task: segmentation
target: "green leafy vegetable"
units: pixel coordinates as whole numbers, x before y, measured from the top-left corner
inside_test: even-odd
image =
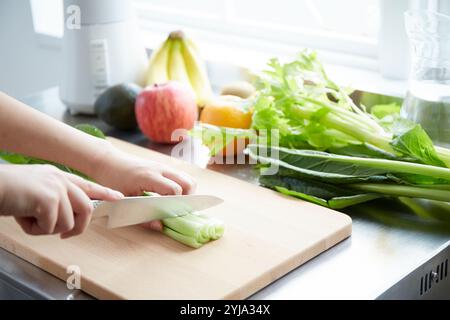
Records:
[[[393,128],[400,119],[400,111],[401,109],[400,104],[394,103],[388,104],[381,104],[375,105],[370,108],[370,113],[376,118],[378,123],[388,132],[392,132]]]
[[[225,146],[229,145],[234,139],[243,138],[247,138],[250,140],[256,139],[256,133],[250,130],[233,128],[228,128],[220,127],[204,123],[200,124],[195,126],[190,132],[191,136],[199,139],[203,144],[209,148],[210,152],[210,156],[214,156],[221,152]]]
[[[293,61],[282,65],[277,59],[273,59],[268,63],[269,69],[264,71],[260,78],[260,93],[255,102],[254,106],[253,127],[258,130],[267,129],[269,124],[280,129],[280,145],[292,148],[304,147],[305,144],[314,149],[325,150],[332,147],[342,147],[351,144],[369,143],[389,152],[393,151],[389,144],[390,137],[371,115],[366,113],[355,105],[347,93],[328,78],[315,53],[310,51],[304,51]]]
[[[421,198],[446,202],[450,202],[450,192],[447,190],[431,189],[423,188],[419,186],[398,185],[392,184],[374,184],[376,183],[366,184],[363,183],[359,184],[351,184],[347,187],[354,189],[369,192],[383,194],[387,194],[393,196],[400,197]]]
[[[280,175],[274,175],[272,176],[260,176],[260,182],[262,185],[275,190],[283,194],[296,197],[308,201],[327,207],[334,209],[339,209],[378,198],[382,197],[382,195],[370,193],[363,193],[348,189],[346,189],[329,184],[311,180],[303,179],[297,179]]]
[[[279,192],[330,207],[339,208],[385,196],[410,198],[417,197],[450,202],[450,149],[434,146],[430,138],[419,125],[400,119],[400,103],[375,105],[368,112],[362,103],[358,107],[350,97],[351,90],[339,86],[328,77],[315,52],[304,49],[295,60],[284,63],[277,59],[271,59],[257,81],[258,93],[253,102],[252,127],[260,137],[265,138],[266,144],[254,140],[246,149],[250,157],[257,160],[261,169],[260,183]],[[274,167],[280,167],[276,175],[268,176]],[[216,150],[224,147],[216,144]],[[245,129],[239,133],[245,135]]]
[[[377,158],[395,160],[400,159],[396,155],[392,154],[368,144],[362,143],[364,144],[350,145],[339,148],[330,148],[328,151],[335,154],[351,156],[367,158]],[[410,159],[405,158],[404,161],[410,161]]]
[[[450,166],[450,149],[436,148],[427,140],[428,136],[418,128],[412,128],[409,132],[395,133],[390,129],[397,126],[399,105],[395,104],[374,106],[371,113],[367,113],[363,107],[357,107],[350,97],[347,90],[341,88],[329,79],[315,53],[305,50],[298,55],[297,59],[283,64],[277,59],[272,59],[268,64],[268,69],[263,72],[259,78],[259,93],[254,103],[253,128],[260,131],[275,128],[279,129],[279,144],[284,147],[299,149],[313,149],[334,152],[341,150],[347,150],[356,145],[363,145],[366,150],[377,150],[387,155],[403,160],[410,158],[425,164]],[[423,143],[427,144],[425,150],[420,150]],[[391,116],[390,120],[384,118]],[[361,147],[358,152],[363,151]]]
[[[450,201],[449,185],[450,179],[450,150],[434,146],[429,137],[421,127],[400,118],[400,104],[373,105],[369,114],[363,105],[357,107],[350,97],[350,90],[342,88],[329,79],[315,52],[305,50],[293,61],[282,63],[277,59],[271,59],[266,70],[258,78],[259,93],[255,100],[252,126],[259,134],[268,136],[268,144],[250,144],[246,152],[260,163],[261,170],[260,183],[279,192],[330,207],[340,208],[384,196],[403,197],[419,197],[442,201]],[[278,140],[272,139],[270,129],[278,129]],[[273,166],[280,168],[274,176],[267,176],[268,172],[272,172]]]
[[[281,147],[270,147],[271,152],[267,152],[267,146],[263,145],[248,145],[248,151],[250,155],[258,160],[265,161],[283,166],[290,169],[302,168],[304,172],[308,172],[309,168],[314,168],[318,175],[322,172],[327,174],[331,177],[344,178],[347,176],[368,176],[390,172],[395,172],[426,176],[438,179],[442,179],[450,181],[450,169],[428,165],[414,163],[402,161],[384,159],[355,157],[332,154],[324,152],[312,150],[303,150],[289,149]],[[271,153],[275,153],[279,155],[279,159],[271,158],[264,158],[260,156],[261,153],[266,154]]]
[[[422,128],[420,125],[412,123],[406,120],[398,121],[395,131],[394,138],[391,144],[394,148],[396,150],[415,159],[416,159],[423,163],[442,167],[446,167],[446,165],[439,157],[430,138]]]
[[[400,104],[395,103],[392,103],[388,104],[381,104],[372,106],[370,110],[370,113],[380,120],[388,116],[395,116],[399,115],[401,108]]]
[[[4,151],[0,151],[0,158],[7,162],[14,164],[28,164],[28,163],[30,160],[31,159],[22,155],[8,152]]]
[[[101,130],[94,126],[89,124],[79,124],[75,126],[75,128],[88,134],[94,136],[98,138],[104,139],[106,138],[104,134]]]
[[[263,166],[260,178],[260,183],[265,186],[276,190],[284,194],[290,195],[332,208],[341,208],[385,196],[402,197],[417,197],[441,201],[450,201],[450,169],[422,164],[385,159],[367,158],[346,156],[311,150],[299,150],[280,147],[268,147],[264,145],[249,145],[246,151],[250,157],[260,162]],[[279,166],[276,175],[265,175],[264,166]],[[416,182],[423,183],[426,178],[426,184],[421,184]]]

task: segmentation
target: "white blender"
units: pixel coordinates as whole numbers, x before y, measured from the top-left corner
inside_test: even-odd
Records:
[[[94,114],[94,103],[99,94],[110,86],[120,83],[131,82],[142,84],[147,62],[147,57],[145,49],[141,42],[131,1],[127,0],[64,0],[64,11],[63,66],[60,87],[60,98],[65,103],[72,114]]]

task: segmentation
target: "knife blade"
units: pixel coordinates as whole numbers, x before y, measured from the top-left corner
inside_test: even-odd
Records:
[[[93,204],[94,208],[93,219],[104,217],[108,217],[107,228],[115,228],[149,222],[155,220],[160,220],[173,217],[178,217],[204,210],[217,205],[223,202],[221,198],[209,195],[185,195],[181,196],[150,196],[127,197],[117,201],[111,202],[93,200]]]

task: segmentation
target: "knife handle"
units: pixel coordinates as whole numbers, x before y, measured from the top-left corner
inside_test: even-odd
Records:
[[[92,219],[100,218],[103,217],[108,216],[108,211],[104,209],[98,207],[106,201],[96,200],[91,200],[94,210],[93,211]]]
[[[101,204],[104,202],[100,200],[91,200],[91,202],[93,206],[94,210]]]

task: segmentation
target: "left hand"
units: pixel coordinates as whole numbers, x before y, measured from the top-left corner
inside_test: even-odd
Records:
[[[104,157],[100,161],[97,165],[97,169],[93,174],[92,178],[97,182],[103,185],[122,192],[125,196],[139,196],[145,191],[154,192],[163,195],[174,195],[189,194],[194,192],[196,184],[193,178],[189,175],[171,168],[163,164],[124,153],[117,149],[113,149]],[[148,223],[149,228],[161,230],[163,225],[158,221]]]

